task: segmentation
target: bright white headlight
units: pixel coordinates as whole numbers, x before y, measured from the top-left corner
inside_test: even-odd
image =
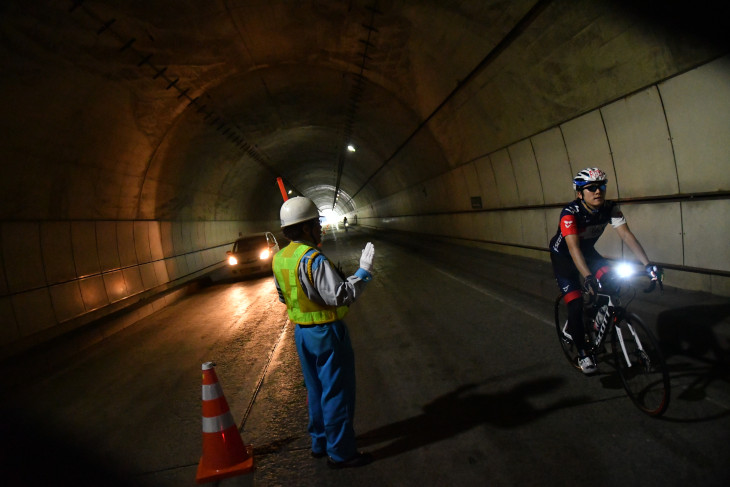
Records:
[[[270,255],[270,251],[269,249],[265,249],[260,253],[259,258],[262,260],[268,259]]]
[[[615,267],[615,271],[619,278],[626,278],[632,276],[634,273],[634,268],[630,264],[624,263],[620,263]]]
[[[228,259],[228,264],[232,266],[236,265],[238,263],[236,258],[233,256],[229,256]]]

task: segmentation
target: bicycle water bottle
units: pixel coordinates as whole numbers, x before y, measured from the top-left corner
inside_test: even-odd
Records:
[[[594,328],[596,332],[600,329],[602,325],[606,324],[609,312],[608,309],[608,305],[604,305],[599,308],[594,323]]]

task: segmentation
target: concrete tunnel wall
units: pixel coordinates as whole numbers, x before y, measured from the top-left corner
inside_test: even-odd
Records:
[[[619,200],[630,226],[652,260],[678,269],[668,272],[667,285],[730,296],[730,237],[728,188],[730,184],[730,57],[725,57],[649,87],[488,154],[466,156],[468,161],[437,177],[394,194],[355,213],[362,224],[441,236],[485,244],[491,250],[548,260],[547,243],[557,230],[558,214],[565,203],[575,198],[569,180],[583,167],[600,166],[609,175],[608,198]],[[614,231],[607,229],[596,248],[608,257],[636,260]],[[453,123],[478,123],[473,114],[455,113]],[[472,198],[480,198],[481,209],[472,208]],[[688,267],[711,272],[687,272]],[[470,105],[462,105],[464,111],[470,111]]]
[[[127,310],[124,317],[87,338],[86,342],[93,342],[150,314],[185,294],[185,289],[175,290],[178,286],[201,276],[220,266],[236,235],[270,228],[271,222],[70,221],[66,222],[4,222],[0,228],[4,268],[0,265],[0,359],[59,336],[118,311]],[[140,303],[132,312],[127,309]]]

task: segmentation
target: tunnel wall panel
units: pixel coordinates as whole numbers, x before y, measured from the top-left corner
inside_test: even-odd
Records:
[[[160,233],[162,253],[163,253],[163,258],[169,258],[175,256],[174,245],[174,237],[173,233],[175,228],[171,222],[165,221],[160,223]]]
[[[140,266],[140,273],[142,285],[144,290],[148,290],[153,288],[157,286],[162,283],[158,282],[153,263],[147,263]]]
[[[478,177],[481,192],[483,208],[500,208],[500,203],[499,194],[497,190],[497,185],[494,171],[491,160],[488,156],[484,156],[475,161],[474,164]]]
[[[728,224],[730,212],[730,201],[725,200],[721,201],[708,201],[682,202],[682,210],[684,227],[685,251],[685,265],[702,268],[709,268],[730,271],[730,228]]]
[[[474,163],[469,163],[462,166],[463,176],[465,181],[467,196],[471,203],[471,197],[479,197],[484,200],[482,193],[479,177]]]
[[[549,240],[545,211],[542,209],[533,209],[519,212],[521,218],[522,232],[521,244],[530,246],[543,248]]]
[[[110,221],[100,221],[96,223],[96,236],[100,266],[102,272],[106,272],[111,270],[120,268],[120,260],[117,241],[117,227],[116,222]]]
[[[562,124],[561,128],[572,170],[570,174],[574,175],[580,170],[587,167],[598,167],[605,171],[609,180],[615,184],[616,180],[609,147],[600,111],[596,110]],[[567,184],[570,188],[570,180],[566,181],[555,181],[554,184]],[[616,197],[615,185],[612,192],[608,192],[609,196]]]
[[[450,170],[447,174],[447,178],[444,197],[450,202],[450,211],[463,211],[471,208],[469,187],[463,166]]]
[[[160,260],[156,260],[153,264],[158,283],[161,285],[169,282],[172,280],[169,275],[167,269],[166,264],[165,266],[166,261]]]
[[[97,249],[96,231],[94,222],[72,222],[71,227],[71,231],[74,259],[76,266],[76,274],[79,278],[100,273],[99,259]]]
[[[502,233],[499,239],[495,240],[511,244],[520,244],[522,241],[522,221],[520,212],[513,210],[499,212],[499,215],[501,223]]]
[[[133,225],[134,239],[135,247],[136,263],[140,264],[144,264],[151,261],[151,256],[149,232],[149,222],[145,221],[135,221]]]
[[[508,147],[508,153],[512,162],[513,172],[517,189],[518,201],[519,206],[540,205],[544,203],[543,192],[540,177],[540,172],[536,162],[535,155],[532,146],[531,141],[528,139]]]
[[[509,153],[507,149],[501,149],[490,155],[490,157],[495,177],[496,191],[499,194],[500,207],[513,207],[519,205],[519,196],[515,179],[515,175]]]
[[[122,298],[137,294],[143,291],[144,289],[140,272],[140,266],[134,266],[122,270],[123,275],[126,288],[125,287],[125,292]]]
[[[87,300],[85,294],[85,301],[87,301],[87,310],[91,311],[121,300],[127,295],[127,288],[122,269],[102,274],[101,278],[95,277],[83,282],[88,282],[90,296],[93,300]]]
[[[64,282],[73,279],[77,277],[71,234],[71,224],[68,222],[41,222],[41,244],[45,269],[46,279],[49,284]]]
[[[678,190],[677,176],[670,138],[661,100],[657,89],[652,88],[624,98],[601,109],[615,169],[617,179],[610,182],[616,194],[623,198],[629,198],[676,194]],[[616,187],[617,181],[621,184]]]
[[[73,281],[56,285],[49,287],[56,322],[63,322],[81,315],[86,311],[78,281]]]
[[[117,245],[120,261],[120,267],[124,268],[125,267],[136,265],[137,261],[134,236],[134,222],[130,221],[125,221],[121,222],[117,222]]]
[[[622,205],[622,209],[627,219],[630,228],[647,252],[651,259],[658,262],[684,264],[683,251],[683,237],[681,204],[677,202],[666,203],[628,204]],[[628,248],[624,248],[623,257],[635,261],[637,260]]]
[[[3,223],[2,242],[3,259],[9,292],[16,293],[45,286],[45,274],[43,266],[43,259],[40,242],[40,231],[38,223],[15,222]]]
[[[18,323],[18,327],[21,337],[25,337],[52,327],[55,323],[55,319],[53,307],[49,292],[47,288],[42,288],[13,295],[13,306]]]
[[[575,197],[569,183],[565,184],[564,182],[569,182],[573,176],[561,130],[557,128],[553,128],[531,138],[534,150],[536,163],[538,167],[541,180],[541,187],[545,204],[553,204],[566,202],[571,200]],[[561,180],[564,184],[556,184]]]
[[[730,55],[661,83],[659,89],[665,108],[675,156],[680,189],[681,193],[707,192],[723,190],[730,190],[730,100]]]
[[[105,281],[113,276],[113,274],[105,274],[102,276],[95,276],[78,280],[79,286],[86,313],[110,304],[109,303],[108,292],[105,286]]]
[[[148,221],[148,239],[150,250],[150,261],[154,262],[164,258],[162,247],[161,223],[157,221]]]

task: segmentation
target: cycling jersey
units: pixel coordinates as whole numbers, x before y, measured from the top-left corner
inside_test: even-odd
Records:
[[[580,242],[580,248],[583,253],[588,253],[593,249],[596,242],[602,234],[606,226],[610,222],[614,228],[624,225],[626,221],[617,203],[608,200],[595,212],[588,210],[582,203],[582,199],[577,199],[564,207],[560,215],[559,229],[550,242],[550,252],[570,256],[565,239],[566,235],[578,235]]]

